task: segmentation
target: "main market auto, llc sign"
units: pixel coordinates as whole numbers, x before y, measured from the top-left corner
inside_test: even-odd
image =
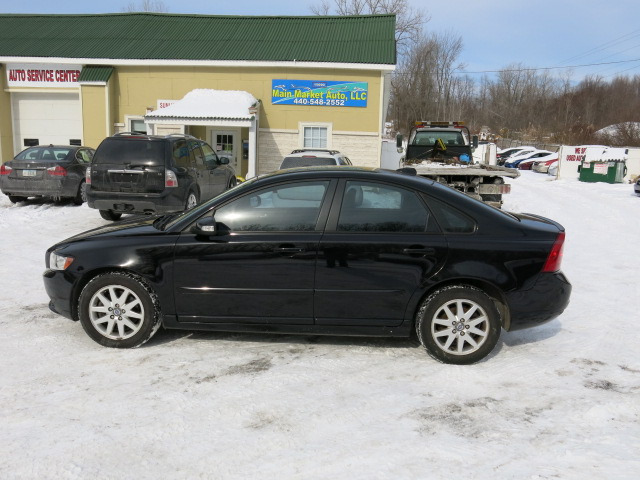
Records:
[[[76,65],[36,64],[7,64],[6,69],[7,83],[8,87],[46,87],[65,88],[78,86],[78,80],[83,66]]]
[[[320,106],[353,107],[367,107],[368,82],[338,81],[318,81],[304,80],[272,79],[272,104],[287,105]]]

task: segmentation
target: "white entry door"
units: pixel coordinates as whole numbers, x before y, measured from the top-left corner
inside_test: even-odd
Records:
[[[240,164],[238,160],[240,133],[239,129],[237,130],[210,130],[210,144],[216,151],[219,157],[224,156],[229,158],[229,164],[233,167],[237,174],[240,174]]]

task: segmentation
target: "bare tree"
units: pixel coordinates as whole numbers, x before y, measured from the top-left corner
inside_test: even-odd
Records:
[[[320,0],[319,4],[311,6],[311,11],[317,15],[328,15],[332,14],[345,15],[396,14],[396,42],[399,55],[407,53],[413,43],[419,40],[424,24],[428,22],[430,18],[426,11],[415,9],[410,7],[407,0]]]
[[[139,0],[138,2],[131,1],[121,10],[124,12],[148,12],[167,13],[168,9],[164,1],[160,0]]]
[[[469,79],[456,78],[455,72],[463,67],[456,61],[462,49],[462,39],[451,33],[432,34],[419,40],[400,61],[392,80],[390,110],[390,117],[399,132],[407,133],[413,122],[420,120],[461,120],[450,117],[461,112],[461,101],[468,102],[473,89]]]

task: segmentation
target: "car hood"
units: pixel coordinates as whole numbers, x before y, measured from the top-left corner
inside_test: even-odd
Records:
[[[145,215],[143,216],[137,216],[107,225],[95,228],[81,233],[66,239],[58,244],[62,244],[98,238],[121,236],[134,236],[163,233],[152,225],[161,216],[155,215],[150,216]]]

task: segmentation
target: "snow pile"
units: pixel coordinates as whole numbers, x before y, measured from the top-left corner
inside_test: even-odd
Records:
[[[164,108],[158,109],[147,114],[145,119],[162,118],[232,118],[251,119],[252,115],[248,109],[258,103],[254,96],[245,91],[225,91],[209,89],[195,89],[188,93],[180,100]]]
[[[625,122],[608,126],[596,131],[594,135],[616,136],[621,130],[632,131],[636,133],[636,134],[640,134],[640,122]]]
[[[6,196],[0,196],[0,224],[4,254],[0,267],[1,391],[0,479],[56,478],[359,479],[407,478],[540,479],[640,479],[640,350],[637,335],[640,259],[636,249],[640,225],[640,203],[629,184],[592,184],[569,180],[551,181],[548,176],[525,171],[512,185],[512,193],[506,196],[507,209],[549,216],[567,227],[563,269],[573,284],[572,304],[560,318],[539,328],[503,334],[493,355],[473,366],[441,365],[410,340],[176,332],[161,331],[143,348],[121,351],[100,347],[86,336],[80,325],[49,312],[41,278],[46,247],[57,241],[106,222],[91,208],[38,202],[11,206]]]

